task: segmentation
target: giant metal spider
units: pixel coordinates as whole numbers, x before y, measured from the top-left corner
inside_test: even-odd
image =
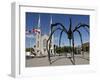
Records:
[[[79,36],[80,36],[80,40],[81,40],[81,47],[83,43],[82,36],[81,32],[78,30],[83,27],[88,33],[89,34],[89,30],[87,30],[87,28],[89,29],[89,25],[80,23],[79,24],[75,26],[75,28],[74,29],[72,29],[72,21],[70,17],[69,20],[70,21],[69,29],[67,30],[63,24],[60,23],[51,24],[51,33],[47,41],[47,45],[46,45],[47,53],[48,53],[48,59],[51,65],[53,63],[51,62],[51,58],[50,58],[51,56],[50,55],[51,40],[52,40],[52,37],[54,33],[58,30],[62,31],[60,32],[60,37],[59,37],[59,48],[61,43],[62,33],[65,32],[66,35],[69,40],[69,43],[71,48],[71,43],[72,43],[72,49],[70,48],[70,50],[73,51],[71,52],[71,58],[70,58],[73,65],[75,65],[75,56],[74,55],[75,52],[74,52],[74,45],[75,43],[74,43],[74,34],[75,32],[78,32]],[[84,52],[82,53],[84,55]],[[83,46],[82,49],[83,49]],[[58,26],[58,25],[60,25]],[[86,28],[86,27],[88,27]]]

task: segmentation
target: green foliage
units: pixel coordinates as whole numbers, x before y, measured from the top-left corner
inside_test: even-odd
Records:
[[[67,46],[61,47],[56,46],[55,51],[56,53],[61,54],[59,53],[71,52],[72,47]]]
[[[35,50],[32,48],[26,48],[26,50],[24,51],[29,52]]]
[[[72,47],[68,46],[59,47],[57,46],[56,45],[55,52],[59,54],[67,53],[71,53],[72,51]],[[80,50],[78,50],[75,46],[74,50],[74,54],[80,54]]]

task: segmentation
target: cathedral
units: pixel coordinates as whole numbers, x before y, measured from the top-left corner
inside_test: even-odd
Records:
[[[42,32],[40,28],[41,27],[40,20],[40,14],[39,17],[38,22],[38,26],[35,30],[34,28],[35,35],[36,45],[32,48],[35,50],[36,56],[42,56],[40,55],[45,56],[47,56],[48,55],[46,47],[47,41],[49,37],[50,36],[46,34],[42,35],[41,34]],[[54,42],[53,44],[54,37],[52,36],[51,46],[50,51],[53,56],[54,54]],[[50,20],[50,26],[52,23],[52,16]]]

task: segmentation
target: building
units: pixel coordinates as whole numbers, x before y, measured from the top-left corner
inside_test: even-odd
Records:
[[[36,44],[37,45],[33,46],[34,51],[35,49],[36,56],[47,56],[48,55],[46,47],[47,41],[49,37],[49,35],[45,34],[43,35],[41,34],[42,32],[40,28],[41,27],[40,22],[40,14],[39,17],[38,22],[38,26],[35,30],[34,28],[35,32],[35,34]],[[53,35],[52,37],[51,46],[50,50],[51,54],[54,54],[54,50],[53,39]],[[50,25],[52,24],[52,18],[51,16]]]
[[[89,48],[90,46],[89,42],[87,42],[83,44],[83,51],[88,52],[89,52]]]

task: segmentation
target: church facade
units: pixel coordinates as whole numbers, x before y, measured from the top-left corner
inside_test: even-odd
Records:
[[[40,28],[41,27],[40,22],[40,17],[39,15],[38,25],[37,29],[34,30],[36,30],[35,35],[36,44],[37,45],[33,46],[34,51],[35,49],[36,56],[42,56],[40,55],[45,56],[47,56],[48,55],[46,47],[47,45],[47,41],[49,37],[49,35],[45,34],[43,35],[41,34],[42,32]],[[52,53],[49,53],[53,55],[54,53],[54,48],[53,37],[52,38],[50,52]],[[51,17],[50,24],[52,24],[52,19]]]

